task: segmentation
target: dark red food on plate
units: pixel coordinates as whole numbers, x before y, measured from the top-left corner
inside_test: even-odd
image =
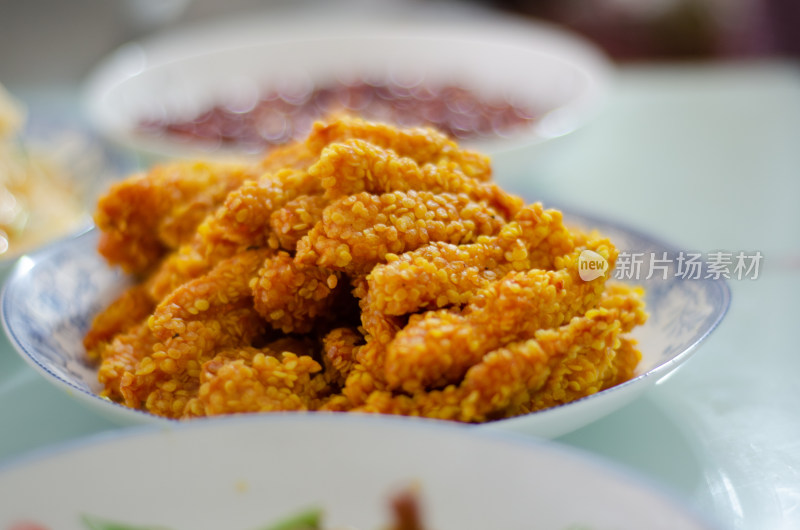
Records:
[[[166,115],[145,118],[139,125],[140,132],[196,142],[206,147],[226,147],[251,152],[259,152],[269,147],[304,138],[309,132],[314,121],[333,113],[344,112],[360,115],[364,118],[394,123],[403,126],[431,125],[452,137],[463,140],[470,139],[509,136],[528,126],[539,118],[539,112],[504,98],[489,100],[466,88],[452,84],[437,86],[420,83],[411,83],[360,81],[347,83],[339,81],[326,86],[303,85],[268,91],[256,97],[218,102],[188,118],[176,118]]]

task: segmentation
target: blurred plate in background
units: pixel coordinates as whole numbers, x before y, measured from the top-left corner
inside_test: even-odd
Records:
[[[549,141],[578,129],[602,108],[609,93],[612,69],[606,57],[593,45],[578,36],[546,23],[513,18],[483,11],[421,8],[398,11],[357,14],[326,9],[299,14],[266,11],[248,16],[185,27],[125,45],[99,64],[87,81],[84,97],[92,124],[109,139],[152,160],[167,157],[201,157],[259,152],[259,146],[158,133],[143,123],[191,121],[217,104],[241,115],[251,111],[255,101],[270,92],[300,100],[300,110],[309,115],[315,110],[306,104],[310,90],[364,81],[380,86],[371,97],[380,97],[381,85],[396,83],[402,88],[456,86],[463,89],[485,106],[510,105],[532,118],[523,126],[510,129],[481,127],[481,134],[463,135],[463,143],[492,155],[499,165],[512,158],[521,164],[536,156]],[[455,109],[455,120],[467,120],[464,130],[474,129],[474,101]],[[425,98],[404,103],[394,116],[409,117],[411,109]],[[305,137],[309,119],[305,114],[297,124],[299,137]],[[443,107],[459,107],[452,97],[441,96]],[[275,133],[274,123],[266,128],[268,136]]]

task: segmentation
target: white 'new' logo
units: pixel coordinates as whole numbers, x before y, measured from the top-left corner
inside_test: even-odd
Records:
[[[580,255],[578,260],[579,274],[582,280],[587,281],[591,281],[605,274],[609,267],[606,259],[601,255],[591,250],[583,250]]]

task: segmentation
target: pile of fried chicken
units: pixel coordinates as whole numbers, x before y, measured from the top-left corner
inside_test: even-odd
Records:
[[[123,268],[136,282],[96,318],[84,340],[88,356],[98,364],[98,376],[107,398],[160,416],[182,418],[235,413],[306,410],[367,412],[414,415],[465,422],[484,422],[528,413],[578,399],[632,378],[641,356],[628,332],[646,321],[642,289],[609,280],[618,251],[602,234],[566,226],[560,212],[506,193],[493,181],[490,160],[430,128],[403,128],[347,117],[316,123],[306,140],[275,149],[256,163],[169,162],[115,183],[99,201],[95,219],[100,232],[99,251],[109,264]],[[586,282],[579,275],[579,256],[589,249],[611,265],[606,273]]]

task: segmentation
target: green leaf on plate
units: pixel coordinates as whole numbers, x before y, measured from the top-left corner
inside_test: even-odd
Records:
[[[260,529],[258,530],[321,530],[322,510],[318,508],[312,508]]]
[[[82,517],[82,521],[86,526],[87,530],[171,530],[165,527],[154,525],[132,525],[109,520],[85,514]]]

